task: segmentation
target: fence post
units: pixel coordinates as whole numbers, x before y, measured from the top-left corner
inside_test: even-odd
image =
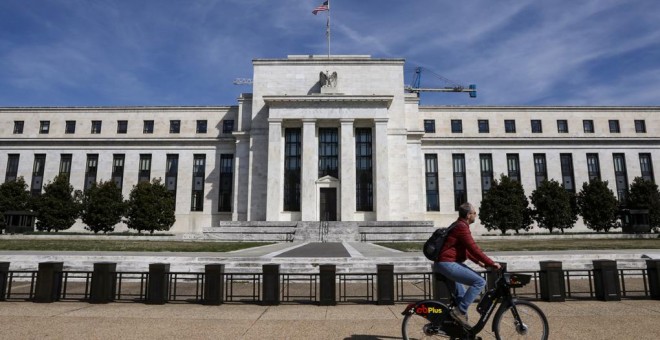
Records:
[[[593,260],[594,274],[594,282],[596,298],[603,301],[621,301],[621,296],[619,274],[616,261],[612,260]]]
[[[94,264],[91,281],[90,298],[90,303],[106,303],[114,301],[116,290],[117,273],[116,272],[116,263],[108,262],[99,262]]]
[[[59,300],[62,286],[63,268],[63,262],[39,262],[34,302],[47,303],[53,302]]]
[[[146,299],[146,303],[151,304],[164,304],[168,301],[169,295],[169,279],[170,263],[151,263],[149,266],[149,272],[147,290]]]
[[[393,274],[394,265],[390,264],[377,264],[377,303],[380,305],[394,305],[394,272]]]
[[[10,262],[0,262],[0,301],[4,301],[6,300],[7,292],[7,285],[9,276],[9,272]]]
[[[219,305],[223,303],[224,281],[224,264],[206,264],[205,267],[204,295],[203,303],[207,305]]]
[[[327,265],[320,265],[320,302],[319,300],[321,306],[329,306],[336,305],[336,265],[325,264]]]
[[[546,301],[553,302],[564,302],[566,294],[565,289],[565,279],[561,261],[540,261],[540,272],[539,276],[540,282],[540,288],[541,298]]]
[[[280,305],[280,283],[279,272],[280,264],[265,264],[262,266],[263,276],[263,283],[262,290],[263,294],[262,305]]]
[[[646,260],[647,268],[647,272],[649,288],[650,297],[656,300],[660,300],[660,259],[652,259]]]

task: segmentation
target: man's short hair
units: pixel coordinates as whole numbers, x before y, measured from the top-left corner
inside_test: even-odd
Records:
[[[467,218],[469,212],[473,210],[473,207],[471,203],[465,202],[458,207],[459,217],[462,218]]]

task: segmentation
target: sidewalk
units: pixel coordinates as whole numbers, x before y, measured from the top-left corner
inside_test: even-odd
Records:
[[[405,308],[405,304],[385,306],[347,304],[329,307],[298,305],[265,306],[242,304],[227,304],[219,306],[207,306],[176,303],[155,306],[135,303],[115,303],[99,305],[77,302],[61,302],[49,304],[41,304],[21,302],[0,302],[0,339],[312,339],[359,339],[368,340],[401,338],[401,311]],[[660,301],[643,301],[627,300],[620,302],[575,301],[556,303],[537,302],[548,317],[550,327],[550,339],[660,339]],[[495,339],[488,325],[481,335],[485,339]]]

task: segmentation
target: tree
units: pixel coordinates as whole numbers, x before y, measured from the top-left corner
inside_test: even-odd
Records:
[[[485,226],[487,230],[500,230],[503,235],[508,230],[513,230],[517,233],[521,230],[529,230],[532,224],[531,211],[529,207],[529,202],[525,194],[524,189],[520,183],[502,174],[499,181],[494,180],[490,189],[487,191],[482,199],[479,211],[479,218],[481,222]]]
[[[658,185],[649,180],[645,180],[640,177],[636,177],[631,185],[627,196],[626,207],[632,209],[649,209],[649,225],[657,232],[660,228],[660,192],[658,188]]]
[[[608,232],[610,229],[619,227],[618,221],[618,212],[619,208],[617,198],[609,187],[607,181],[602,181],[595,177],[588,182],[584,182],[581,190],[577,196],[577,203],[579,210],[584,222],[588,228],[598,232],[603,231]]]
[[[174,206],[174,197],[161,182],[161,179],[155,179],[151,182],[140,182],[131,190],[125,222],[130,229],[134,229],[139,232],[148,231],[153,234],[154,231],[164,231],[169,230],[175,221]]]
[[[80,204],[77,198],[73,194],[73,188],[69,183],[68,176],[62,175],[57,175],[52,182],[47,183],[44,187],[44,193],[34,199],[34,208],[37,219],[37,230],[45,230],[49,232],[52,230],[58,231],[70,228],[75,222],[79,215],[80,209]]]
[[[105,182],[95,183],[82,193],[81,202],[81,219],[86,225],[86,229],[96,233],[101,232],[105,233],[114,231],[114,226],[121,222],[122,217],[126,210],[126,203],[124,202],[121,190],[114,181],[109,181]]]
[[[4,218],[4,213],[8,211],[29,211],[31,207],[31,197],[26,183],[22,177],[18,177],[17,179],[3,183],[0,187],[0,230],[4,229],[6,225]]]
[[[557,181],[553,180],[548,181],[544,180],[538,188],[532,192],[531,198],[531,202],[534,206],[533,213],[533,219],[538,223],[539,227],[548,229],[551,234],[554,229],[560,229],[562,233],[567,229],[572,228],[577,220],[577,214],[575,210],[572,206],[572,194],[565,190]]]

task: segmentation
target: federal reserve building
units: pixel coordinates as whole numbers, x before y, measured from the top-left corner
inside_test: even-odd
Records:
[[[528,197],[543,179],[555,179],[571,192],[579,192],[583,182],[596,177],[608,182],[613,193],[622,195],[636,176],[654,180],[659,156],[660,107],[570,106],[421,106],[419,94],[404,85],[404,59],[384,59],[361,55],[331,56],[292,55],[282,59],[253,59],[252,93],[244,93],[226,106],[52,107],[0,107],[0,164],[5,167],[4,182],[23,177],[35,196],[58,174],[68,174],[73,188],[83,190],[95,182],[112,180],[121,188],[126,199],[136,183],[159,178],[176,197],[176,221],[170,232],[200,236],[225,227],[258,228],[297,228],[295,239],[321,231],[329,237],[358,239],[360,230],[406,226],[446,226],[456,218],[458,205],[469,200],[478,208],[483,194],[502,173],[522,183]],[[488,232],[478,221],[471,227],[476,235]],[[580,219],[572,231],[587,231]],[[79,221],[71,230],[83,230],[83,223]],[[122,223],[116,230],[126,230]]]

